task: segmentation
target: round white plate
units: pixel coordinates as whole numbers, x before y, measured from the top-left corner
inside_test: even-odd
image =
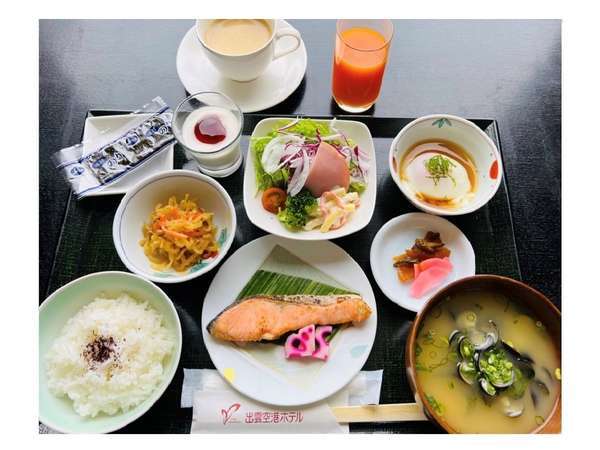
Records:
[[[191,94],[203,91],[218,91],[230,97],[240,108],[244,113],[248,113],[267,109],[283,101],[295,91],[303,79],[307,65],[307,55],[304,42],[293,52],[272,62],[263,74],[257,79],[247,82],[238,82],[223,77],[206,57],[202,48],[196,36],[194,26],[186,34],[181,42],[177,53],[176,64],[178,75],[187,92]],[[283,20],[278,20],[278,29],[293,28],[290,24]],[[283,38],[278,45],[285,46],[290,44],[291,38]]]
[[[375,337],[377,325],[377,312],[374,293],[366,276],[358,264],[340,247],[328,241],[316,242],[290,241],[271,234],[257,239],[238,249],[221,267],[212,282],[203,303],[202,318],[203,338],[212,361],[222,376],[236,389],[247,396],[258,401],[279,406],[295,406],[308,404],[327,398],[341,389],[361,370],[371,350]],[[224,309],[230,305],[277,244],[349,289],[360,293],[372,310],[371,316],[362,325],[346,327],[333,338],[329,361],[309,360],[286,361],[283,357],[283,347],[270,344],[253,344],[243,347],[214,339],[207,331],[207,325]]]
[[[429,299],[437,292],[455,280],[475,274],[475,256],[474,251],[468,239],[457,227],[447,220],[440,217],[422,213],[409,213],[397,217],[387,222],[379,231],[372,242],[370,254],[370,264],[375,279],[380,288],[388,298],[402,307],[415,312],[419,312]],[[424,237],[427,231],[439,232],[442,240],[451,252],[450,260],[454,268],[447,279],[437,288],[417,300],[409,295],[410,283],[402,283],[398,280],[396,270],[393,266],[393,257],[401,254],[414,245],[415,239]]]

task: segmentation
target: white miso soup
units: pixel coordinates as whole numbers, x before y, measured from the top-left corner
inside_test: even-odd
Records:
[[[528,433],[544,423],[552,412],[560,391],[560,360],[559,353],[543,323],[504,295],[482,290],[456,294],[447,298],[429,312],[421,324],[415,346],[416,374],[426,400],[438,416],[458,433]]]

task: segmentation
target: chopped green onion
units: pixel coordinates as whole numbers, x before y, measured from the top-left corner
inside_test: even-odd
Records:
[[[473,357],[474,353],[474,348],[472,344],[469,340],[465,338],[461,341],[459,349],[460,354],[466,359],[470,359]]]
[[[481,355],[480,363],[479,363],[481,371],[494,385],[499,385],[509,383],[513,378],[513,366],[512,362],[508,360],[504,352],[493,347],[491,350],[487,350]]]
[[[537,425],[541,425],[543,424],[545,420],[542,416],[536,415],[535,417],[535,421]]]
[[[449,347],[449,342],[447,338],[443,336],[441,336],[434,340],[435,341],[431,344],[435,347],[442,349]]]
[[[415,365],[415,369],[418,371],[432,372],[430,371],[432,370],[428,367],[417,361]]]
[[[449,158],[439,154],[432,157],[425,161],[425,166],[430,175],[429,177],[435,182],[433,183],[437,185],[442,178],[450,178],[455,185],[457,183],[451,175],[452,167],[457,167]]]
[[[432,395],[425,394],[426,399],[427,401],[435,412],[440,415],[443,415],[445,409],[442,403],[436,400],[436,398]]]

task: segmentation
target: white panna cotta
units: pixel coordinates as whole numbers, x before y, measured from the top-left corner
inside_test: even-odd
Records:
[[[238,137],[240,124],[235,114],[228,109],[216,106],[207,106],[196,109],[187,116],[182,127],[182,136],[184,140],[185,146],[194,151],[204,153],[209,153],[226,147],[230,144]]]
[[[465,199],[472,190],[471,183],[467,172],[464,166],[458,161],[446,155],[431,152],[427,152],[417,156],[406,166],[404,174],[405,180],[417,196],[429,200],[455,203]],[[430,159],[435,157],[448,159],[448,171],[447,176],[438,177],[428,169]]]

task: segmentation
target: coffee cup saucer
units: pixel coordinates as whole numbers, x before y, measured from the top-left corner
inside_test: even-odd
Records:
[[[207,58],[201,45],[196,36],[193,26],[183,38],[178,49],[176,60],[176,66],[179,77],[187,92],[192,93],[204,91],[215,91],[223,93],[232,99],[245,114],[266,109],[278,104],[291,95],[299,86],[304,76],[307,65],[307,57],[306,48],[303,41],[297,49],[289,54],[271,62],[263,74],[254,80],[243,82],[233,81],[222,76]],[[278,29],[293,28],[286,20],[278,20]],[[280,45],[291,45],[287,38],[283,38]]]

